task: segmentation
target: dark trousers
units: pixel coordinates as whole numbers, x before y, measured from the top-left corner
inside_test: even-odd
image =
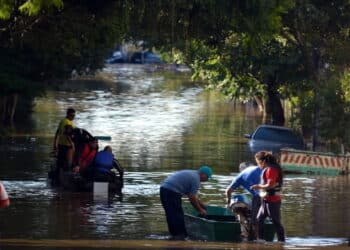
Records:
[[[173,236],[182,237],[187,237],[187,232],[185,227],[184,218],[184,213],[182,207],[182,200],[181,202],[182,195],[167,189],[161,187],[160,190],[160,197],[162,205],[165,211],[166,218],[168,226],[169,233]]]
[[[256,240],[258,235],[258,223],[257,216],[259,209],[261,205],[261,197],[258,195],[254,195],[252,199],[251,215],[250,226],[250,235],[249,239],[254,240]]]
[[[281,201],[277,202],[269,202],[263,201],[262,203],[257,217],[259,225],[259,237],[260,239],[264,239],[264,222],[266,217],[270,217],[274,226],[277,235],[278,241],[284,242],[285,240],[285,236],[284,229],[281,223],[280,209],[281,207]]]
[[[63,145],[58,145],[57,165],[58,170],[59,169],[61,168],[65,171],[71,170],[70,169],[71,166],[68,166],[67,155],[69,149],[71,149],[71,147]]]

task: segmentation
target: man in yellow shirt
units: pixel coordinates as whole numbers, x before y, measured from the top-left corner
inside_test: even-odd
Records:
[[[57,162],[58,168],[63,168],[64,170],[68,170],[71,166],[73,160],[74,148],[74,144],[72,143],[71,136],[71,130],[74,126],[73,119],[74,121],[75,114],[75,110],[72,108],[68,108],[66,113],[66,117],[64,119],[63,118],[59,124],[55,135],[54,144],[53,146],[57,156]]]

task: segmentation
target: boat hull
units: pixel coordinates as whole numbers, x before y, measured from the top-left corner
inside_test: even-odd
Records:
[[[209,241],[239,242],[241,241],[241,231],[240,224],[235,216],[230,209],[225,208],[217,206],[208,206],[207,208],[208,218],[200,217],[197,211],[190,205],[184,205],[185,219],[185,223],[186,229],[190,237],[194,239]],[[265,225],[265,235],[264,239],[267,241],[273,241],[274,235],[274,230],[273,226],[271,222],[267,222]]]
[[[288,149],[281,150],[280,161],[282,168],[285,172],[298,173],[314,174],[329,175],[334,175],[349,174],[350,166],[350,159],[349,155],[318,152],[298,150]]]
[[[85,179],[78,174],[76,174],[71,172],[67,172],[59,171],[61,172],[57,175],[51,174],[49,172],[49,181],[51,185],[51,186],[58,187],[62,187],[63,189],[75,192],[93,192],[94,182],[95,181]],[[116,177],[109,181],[98,180],[97,182],[104,182],[108,183],[108,190],[109,192],[120,193],[122,192],[123,184],[123,180],[118,176],[114,176]]]

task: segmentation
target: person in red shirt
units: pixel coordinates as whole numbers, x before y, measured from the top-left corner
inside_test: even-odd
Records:
[[[262,203],[259,210],[257,217],[259,226],[258,227],[258,233],[259,239],[264,239],[264,221],[266,217],[270,217],[275,228],[277,235],[278,241],[283,242],[285,241],[285,234],[283,225],[281,223],[281,190],[283,183],[283,176],[281,166],[277,162],[276,158],[272,154],[271,152],[264,151],[260,151],[255,154],[255,159],[258,165],[262,170],[261,176],[261,180],[260,184],[251,185],[251,189],[256,190],[260,189],[260,195],[262,198]]]
[[[0,208],[4,208],[9,206],[10,205],[10,201],[7,193],[2,183],[0,181]]]
[[[73,172],[77,173],[79,172],[82,176],[86,176],[87,175],[89,166],[92,165],[98,149],[98,143],[97,139],[94,138],[89,141],[89,142],[84,144],[83,148],[79,157],[77,164],[73,169]]]

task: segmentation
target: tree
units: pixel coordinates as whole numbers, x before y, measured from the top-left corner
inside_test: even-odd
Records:
[[[326,124],[325,117],[333,117],[331,111],[324,106],[330,99],[330,92],[335,100],[341,100],[341,86],[339,82],[349,62],[349,30],[350,4],[347,0],[335,1],[303,1],[299,0],[289,1],[208,1],[174,1],[161,5],[156,5],[159,15],[153,21],[154,33],[163,34],[157,37],[156,45],[166,44],[175,47],[183,53],[186,62],[191,64],[196,70],[195,75],[209,81],[212,86],[219,87],[224,93],[237,98],[252,96],[257,100],[265,99],[265,112],[269,113],[269,106],[278,108],[270,110],[273,122],[277,120],[278,125],[283,123],[282,108],[279,102],[281,97],[292,99],[308,96],[313,98],[310,103],[313,111],[305,114],[311,119],[313,134],[313,149],[317,149],[321,130],[326,131],[322,124]],[[345,110],[343,102],[339,101],[339,110]],[[147,3],[143,11],[147,13]],[[168,39],[162,41],[162,36]]]
[[[323,90],[327,89],[336,96],[336,92],[341,92],[340,84],[335,84],[336,88],[329,88],[329,82],[338,83],[344,71],[348,66],[350,57],[349,50],[350,43],[348,34],[350,26],[350,3],[347,1],[301,1],[297,0],[294,6],[287,14],[283,16],[283,24],[284,28],[281,33],[287,40],[289,44],[294,44],[302,56],[303,66],[307,74],[305,78],[313,91],[313,111],[311,112],[312,118],[313,140],[313,150],[318,149],[320,130],[321,129],[322,117],[332,117],[331,112],[327,114],[325,111],[331,111],[322,104],[329,100],[329,94]]]
[[[3,120],[6,124],[12,122],[16,105],[15,100],[41,93],[50,84],[69,78],[74,71],[80,74],[94,71],[103,67],[105,59],[117,42],[122,40],[127,28],[128,13],[125,2],[113,1],[100,1],[90,0],[82,2],[71,0],[64,1],[64,5],[59,1],[54,0],[50,1],[14,1],[7,7],[14,10],[7,16],[3,5],[0,11],[3,17],[8,17],[0,21],[0,79],[1,97],[4,101],[2,109]],[[54,6],[59,8],[50,8]]]
[[[247,96],[246,89],[258,100],[265,96],[267,106],[263,105],[266,114],[272,115],[273,124],[284,124],[283,111],[278,93],[279,80],[275,73],[265,71],[256,64],[254,66],[254,72],[248,72],[245,66],[254,64],[254,59],[258,64],[264,60],[268,60],[267,55],[261,54],[269,47],[268,43],[280,28],[281,15],[290,7],[289,1],[215,1],[211,0],[201,1],[177,1],[144,1],[135,21],[131,34],[135,37],[140,37],[150,42],[152,46],[167,50],[180,50],[183,54],[184,62],[192,66],[196,71],[195,75],[212,83],[216,82],[223,91],[233,96],[243,95]],[[251,83],[258,83],[254,90]],[[266,85],[260,88],[259,84]],[[270,70],[276,65],[271,65]]]

